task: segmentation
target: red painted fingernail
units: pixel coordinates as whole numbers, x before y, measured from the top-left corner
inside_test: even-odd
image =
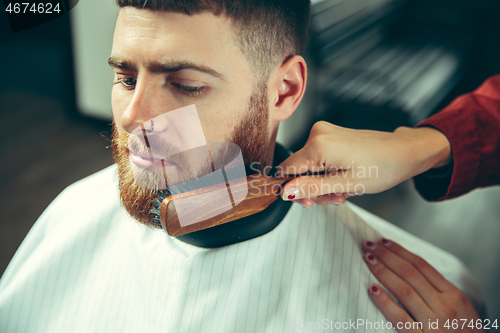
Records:
[[[370,287],[370,291],[373,295],[378,296],[380,295],[380,290],[377,286],[373,285]]]
[[[300,193],[298,189],[296,188],[287,188],[284,194],[284,199],[285,197],[287,201],[288,200],[299,199],[300,197],[299,193]]]
[[[376,265],[377,263],[377,261],[374,255],[370,253],[366,252],[368,253],[365,253],[364,258],[365,256],[366,261],[372,265]]]
[[[387,247],[391,245],[393,243],[388,240],[384,238],[382,238],[381,243],[385,246]]]
[[[370,241],[365,241],[365,246],[371,250],[375,249],[376,246],[374,242]]]

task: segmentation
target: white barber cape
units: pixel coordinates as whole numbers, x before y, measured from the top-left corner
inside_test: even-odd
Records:
[[[340,206],[319,206],[309,209],[293,204],[283,221],[271,232],[251,240],[216,249],[199,248],[168,236],[164,231],[148,229],[129,217],[120,205],[117,186],[116,166],[111,166],[69,187],[59,195],[38,220],[18,250],[0,281],[0,332],[106,332],[204,332],[306,332],[336,330],[342,332],[394,332],[387,328],[387,320],[370,299],[367,290],[369,284],[376,282],[362,259],[361,241],[366,239],[377,240],[381,235],[394,240],[425,258],[447,278],[464,290],[476,305],[482,304],[476,287],[469,273],[456,258],[408,234],[352,204]]]

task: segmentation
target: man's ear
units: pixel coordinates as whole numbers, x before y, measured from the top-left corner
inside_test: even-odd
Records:
[[[282,121],[291,116],[300,103],[303,97],[305,91],[307,79],[307,66],[305,60],[300,56],[294,56],[284,62],[277,71],[275,75],[273,75],[269,84],[269,89],[271,105],[270,113],[271,121]]]

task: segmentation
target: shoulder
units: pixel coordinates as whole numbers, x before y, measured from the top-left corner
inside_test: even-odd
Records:
[[[98,244],[104,244],[104,240],[112,235],[113,230],[120,230],[115,226],[124,224],[133,225],[131,221],[120,204],[116,173],[116,166],[112,165],[69,186],[61,192],[47,208],[35,223],[14,256],[2,278],[3,286],[13,283],[20,275],[29,278],[36,271],[42,271],[44,266],[61,259],[64,255],[73,253],[76,248],[82,253],[92,253]]]
[[[103,196],[107,197],[116,195],[118,187],[117,174],[117,168],[116,163],[106,168],[97,172],[70,185],[64,190],[61,193],[55,200],[59,200],[64,197],[74,195],[82,199],[90,199]]]
[[[107,216],[109,218],[120,210],[120,204],[118,188],[117,171],[116,165],[112,165],[104,169],[70,185],[57,196],[40,217],[35,225],[42,224],[44,229],[52,229],[57,227],[57,225],[70,223],[75,226],[79,222],[84,223],[101,220]]]

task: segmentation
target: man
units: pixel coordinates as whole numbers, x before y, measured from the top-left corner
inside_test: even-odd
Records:
[[[139,128],[145,132],[159,131],[151,120],[194,104],[207,142],[233,142],[241,148],[246,166],[256,161],[260,170],[278,164],[287,157],[275,142],[279,122],[289,117],[300,103],[306,86],[307,68],[301,54],[304,47],[309,15],[309,1],[150,1],[118,0],[120,8],[109,62],[116,73],[112,99],[115,127],[113,143],[116,164],[69,187],[53,202],[36,223],[3,276],[0,287],[0,330],[8,332],[26,331],[41,332],[281,332],[296,329],[337,329],[341,331],[393,331],[365,291],[369,284],[375,280],[362,260],[361,239],[377,239],[380,235],[374,227],[387,237],[398,239],[411,249],[432,252],[431,263],[439,263],[451,279],[463,287],[470,282],[466,272],[454,258],[416,240],[356,207],[319,207],[309,210],[282,202],[257,217],[236,221],[179,239],[165,235],[150,212],[156,189],[138,186],[134,172],[155,161],[128,148],[130,136]],[[167,167],[182,178],[182,171],[173,163]],[[362,326],[358,319],[371,322],[371,327]]]

